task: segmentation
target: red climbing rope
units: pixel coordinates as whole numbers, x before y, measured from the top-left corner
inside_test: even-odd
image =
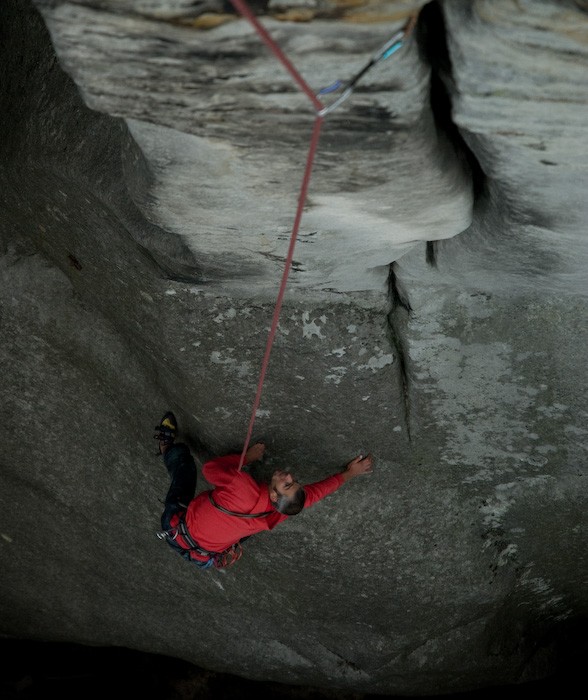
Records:
[[[316,110],[322,109],[323,105],[312,91],[306,82],[301,76],[291,62],[257,19],[244,0],[230,0],[232,4],[239,13],[251,23],[261,38],[295,80],[304,93],[309,97]]]
[[[323,117],[317,116],[315,120],[303,178],[292,232],[284,270],[274,311],[270,332],[268,337],[255,399],[249,425],[248,431],[239,465],[239,471],[242,468],[251,437],[256,416],[260,401],[263,385],[275,334],[277,329],[281,307],[292,262],[295,245],[308,189],[314,158],[318,143]]]
[[[262,363],[261,370],[247,434],[238,469],[242,469],[251,438],[260,400],[270,355],[278,325],[280,313],[301,219],[306,198],[323,119],[325,115],[337,106],[350,92],[355,82],[373,65],[382,58],[388,55],[388,52],[371,59],[367,66],[360,72],[348,86],[344,95],[329,107],[324,106],[276,43],[257,19],[244,0],[230,0],[237,11],[250,22],[260,37],[290,74],[293,79],[312,102],[316,115],[303,178],[287,256]],[[393,38],[399,42],[402,36],[407,36],[412,32],[416,19],[416,13],[405,26],[399,37]],[[399,48],[396,43],[393,48]]]
[[[248,430],[238,469],[242,469],[251,438],[263,387],[275,334],[277,330],[281,308],[291,266],[300,223],[306,198],[323,118],[318,114],[315,120],[299,196],[297,208],[290,240],[288,252],[276,302],[271,326],[267,341],[255,398],[250,419]],[[239,13],[251,23],[261,38],[287,70],[301,89],[310,99],[316,111],[321,110],[323,106],[293,65],[257,19],[244,0],[231,0],[232,4]]]

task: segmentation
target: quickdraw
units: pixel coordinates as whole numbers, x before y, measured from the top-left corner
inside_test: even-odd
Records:
[[[334,92],[344,87],[344,89],[341,95],[332,103],[317,111],[318,116],[323,117],[341,105],[351,94],[357,82],[374,66],[378,63],[388,58],[403,46],[411,33],[416,21],[416,15],[413,15],[408,21],[403,28],[398,31],[382,46],[376,51],[362,69],[355,74],[350,80],[345,83],[339,80],[320,90],[317,97]]]

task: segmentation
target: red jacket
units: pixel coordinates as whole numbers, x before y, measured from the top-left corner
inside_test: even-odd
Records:
[[[226,509],[240,513],[260,513],[270,511],[270,515],[257,518],[241,518],[223,513],[209,501],[209,491],[200,492],[190,503],[185,516],[186,525],[191,536],[201,548],[213,552],[222,552],[243,538],[264,530],[270,530],[288,517],[275,509],[270,499],[268,486],[257,482],[246,472],[238,470],[241,455],[235,454],[214,459],[204,464],[202,472],[205,479],[216,487],[212,492],[215,502]],[[343,482],[342,474],[335,474],[321,481],[304,486],[306,497],[304,507],[308,508],[339,488]],[[206,561],[207,557],[191,552],[192,558]],[[177,540],[180,545],[186,545],[179,534]],[[173,518],[171,524],[175,525],[177,521]]]

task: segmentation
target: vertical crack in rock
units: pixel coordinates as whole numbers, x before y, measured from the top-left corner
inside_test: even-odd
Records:
[[[411,441],[410,418],[409,377],[409,355],[405,335],[405,331],[408,318],[412,310],[407,295],[401,287],[396,272],[398,265],[394,262],[389,265],[388,282],[388,297],[390,301],[390,309],[387,315],[387,321],[389,338],[398,360],[403,400],[405,425],[409,442]]]
[[[436,252],[435,241],[426,241],[426,260],[427,264],[433,267],[437,266]]]
[[[447,39],[447,30],[440,1],[434,0],[421,9],[416,32],[416,39],[423,59],[429,64],[431,70],[430,87],[430,105],[437,131],[445,137],[454,150],[455,155],[470,175],[473,190],[474,208],[486,190],[486,176],[478,160],[467,144],[452,117],[452,108],[451,93],[455,88],[453,77],[453,69]],[[431,267],[436,267],[438,241],[428,241],[426,248],[426,261]]]

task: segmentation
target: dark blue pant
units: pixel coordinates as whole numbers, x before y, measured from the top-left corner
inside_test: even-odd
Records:
[[[164,531],[170,530],[170,521],[173,515],[179,512],[185,512],[190,502],[194,497],[196,488],[197,476],[195,463],[188,447],[183,443],[174,443],[163,455],[164,463],[171,479],[170,486],[165,501],[164,510],[161,517],[161,524]],[[205,562],[191,559],[188,551],[177,545],[171,537],[165,537],[168,544],[184,558],[203,570],[213,565],[213,558]]]
[[[183,443],[176,443],[169,447],[163,456],[164,463],[171,479],[170,486],[165,501],[164,510],[161,517],[162,530],[170,529],[170,518],[179,511],[185,511],[195,494],[197,477],[196,466],[193,458],[187,445]]]

